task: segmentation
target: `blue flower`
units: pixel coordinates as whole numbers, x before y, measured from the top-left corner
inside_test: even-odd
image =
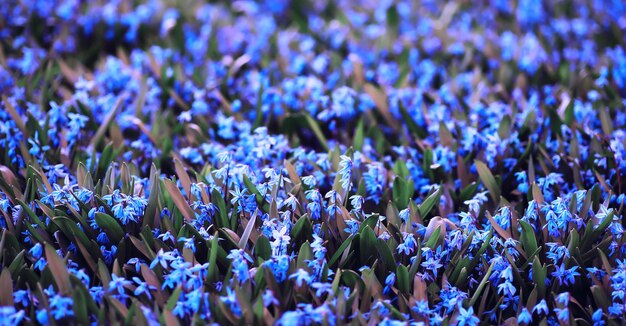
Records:
[[[272,236],[274,240],[271,243],[273,251],[275,255],[279,255],[285,253],[289,244],[291,238],[288,234],[288,230],[286,226],[283,226],[280,230],[276,230],[276,229],[272,231]]]
[[[556,301],[561,304],[565,306],[568,306],[570,298],[570,296],[569,292],[565,292],[556,296]]]
[[[49,324],[48,311],[45,309],[38,309],[36,313],[36,318],[39,323],[43,325]]]
[[[41,244],[39,243],[35,243],[28,252],[31,255],[35,258],[37,259],[41,257],[43,252],[43,248]]]
[[[576,271],[579,267],[578,266],[574,266],[570,269],[566,269],[564,264],[559,265],[561,266],[556,267],[556,269],[551,275],[555,277],[559,282],[560,284],[567,285],[571,285],[575,283],[575,277],[580,275],[581,274]]]
[[[353,206],[353,210],[358,211],[360,211],[364,202],[364,198],[362,196],[358,195],[353,195],[350,197],[352,208]]]
[[[140,296],[141,294],[145,294],[151,301],[152,299],[151,290],[156,290],[156,287],[149,285],[147,282],[143,281],[137,277],[133,277],[133,281],[137,284],[137,286],[133,292],[134,296]]]
[[[421,316],[426,316],[430,314],[431,312],[427,301],[423,300],[418,300],[420,301],[416,301],[415,305],[411,308],[414,312]]]
[[[405,254],[406,255],[410,255],[414,250],[417,244],[417,243],[413,235],[409,233],[405,235],[404,242],[400,243],[397,248],[397,251]]]
[[[252,258],[246,253],[241,249],[232,249],[227,257],[229,259],[232,261],[233,272],[241,283],[246,282],[249,278],[249,271],[247,261],[253,262]]]
[[[174,261],[175,257],[175,256],[173,252],[166,252],[165,253],[163,249],[160,249],[157,253],[157,254],[155,258],[151,263],[149,267],[152,269],[158,265],[165,269],[168,268],[168,262]]]
[[[603,312],[601,308],[597,309],[597,311],[596,309],[592,315],[593,326],[604,326],[605,324],[604,320],[603,319]]]
[[[290,265],[289,266],[290,261],[289,256],[285,255],[278,255],[280,256],[275,256],[265,262],[265,265],[270,268],[274,276],[278,282],[282,282],[287,279],[288,274],[287,273],[289,269]]]
[[[391,288],[394,284],[396,280],[396,276],[395,273],[391,272],[386,278],[385,281],[385,285],[383,293],[386,294],[387,294],[390,292]]]
[[[331,218],[334,218],[337,213],[341,211],[339,206],[342,201],[341,195],[336,192],[335,190],[330,190],[325,196],[325,198],[329,199],[329,202],[326,210],[328,214]]]
[[[55,320],[59,320],[65,317],[74,315],[73,306],[73,299],[68,297],[64,297],[57,294],[50,297],[49,299],[50,311],[52,315]]]
[[[280,303],[279,302],[275,297],[272,291],[268,289],[264,292],[262,297],[263,299],[264,306],[267,307],[270,305],[277,305]]]
[[[33,266],[34,269],[41,271],[43,271],[47,265],[47,260],[44,258],[39,258],[35,263]]]
[[[176,241],[176,239],[174,236],[170,231],[166,231],[166,232],[161,234],[156,237],[159,239],[160,239],[165,242],[165,241],[169,241],[173,243],[177,242]]]
[[[549,311],[547,304],[544,298],[541,301],[534,306],[532,310],[533,312],[534,313],[546,315],[548,315]]]
[[[283,313],[276,323],[277,325],[284,326],[294,326],[305,325],[307,324],[305,316],[303,312],[299,311],[288,311],[284,313]]]
[[[25,319],[27,313],[23,310],[18,310],[14,307],[8,306],[0,307],[0,325],[5,326],[12,326],[21,324]]]
[[[380,200],[385,186],[386,172],[381,163],[375,162],[367,165],[367,171],[363,175],[363,179],[365,184],[367,195],[368,193],[367,199],[374,200],[377,204]]]
[[[109,290],[111,291],[115,290],[118,294],[123,295],[125,292],[124,287],[131,285],[132,283],[131,281],[127,280],[123,277],[119,277],[115,274],[111,274],[111,278],[112,278],[108,285],[109,285]]]
[[[227,295],[225,296],[221,296],[220,299],[222,301],[229,306],[231,310],[236,316],[240,316],[241,314],[241,309],[235,293],[230,287],[226,287]]]
[[[16,304],[20,304],[24,306],[28,305],[30,301],[30,292],[25,290],[18,290],[13,293],[13,298]]]
[[[311,284],[311,288],[315,289],[315,295],[319,298],[320,298],[325,294],[331,294],[332,292],[332,284],[328,283],[320,282],[315,282]]]
[[[348,190],[352,173],[352,160],[348,157],[344,155],[341,155],[340,158],[339,168],[338,173],[341,177],[341,183],[342,187],[344,190]]]
[[[569,322],[570,317],[569,310],[568,308],[555,308],[555,310],[558,319],[564,322]]]
[[[524,306],[521,311],[517,318],[517,322],[521,324],[530,324],[532,321],[532,315]]]
[[[459,326],[467,326],[478,325],[478,324],[480,320],[474,314],[473,307],[469,307],[466,311],[461,305],[459,305],[459,314],[457,318],[457,322]]]
[[[307,271],[301,268],[299,268],[296,272],[296,273],[290,275],[288,279],[295,279],[295,283],[299,286],[303,286],[303,282],[307,284],[310,284],[312,280],[311,277]]]
[[[297,207],[298,201],[296,197],[290,194],[288,198],[284,200],[281,204],[281,208],[287,206],[285,207],[289,207],[291,211],[295,211]]]
[[[557,243],[545,243],[549,246],[549,250],[546,255],[555,264],[561,259],[565,257],[569,258],[570,254],[568,248]]]
[[[247,189],[245,188],[242,189],[238,186],[236,186],[235,189],[230,191],[230,193],[232,196],[231,200],[231,204],[235,205],[241,202],[243,202],[245,196],[247,192]]]
[[[442,267],[443,266],[440,262],[439,260],[434,257],[430,257],[420,264],[427,271],[431,273],[435,278],[437,277],[438,269]]]
[[[195,253],[196,251],[195,239],[192,237],[188,238],[184,237],[180,237],[178,240],[179,242],[183,242],[184,244],[184,248],[190,249],[191,251]]]

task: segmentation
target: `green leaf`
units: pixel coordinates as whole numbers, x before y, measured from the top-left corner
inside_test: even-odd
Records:
[[[181,285],[180,287],[179,285],[172,293],[167,301],[166,306],[167,309],[172,310],[173,310],[177,303],[181,293],[182,289]]]
[[[382,261],[385,265],[385,266],[389,271],[393,270],[396,266],[396,262],[392,251],[389,247],[389,246],[385,241],[381,239],[377,239],[377,249]]]
[[[94,180],[99,180],[103,178],[111,165],[114,157],[113,148],[113,144],[109,142],[105,147],[101,153],[99,160],[97,162],[96,169],[93,174]],[[92,164],[97,161],[95,160],[92,160]],[[95,158],[95,147],[94,150],[94,156]],[[106,187],[106,184],[101,186]]]
[[[399,265],[396,270],[396,280],[397,278],[398,289],[404,294],[409,294],[409,275],[407,267],[404,265]]]
[[[264,198],[259,191],[255,185],[250,181],[249,177],[245,174],[244,173],[243,178],[244,184],[250,193],[255,195],[255,197],[257,204],[263,204],[264,200]]]
[[[400,111],[403,121],[406,125],[410,133],[416,137],[418,139],[422,139],[426,137],[428,135],[426,131],[419,127],[415,121],[408,112],[400,100],[398,103],[398,107]]]
[[[439,135],[442,146],[443,145],[454,150],[455,140],[452,134],[444,121],[440,121],[439,126]]]
[[[0,274],[0,306],[14,306],[13,295],[13,283],[10,270],[5,268]]]
[[[324,151],[329,151],[330,149],[327,142],[326,138],[323,133],[316,120],[311,117],[310,115],[306,114],[304,116],[309,126],[317,138]]]
[[[481,247],[474,257],[470,263],[468,270],[473,270],[479,262],[482,257],[482,256],[487,249],[490,245],[490,242],[493,236],[493,229],[491,229],[488,235],[481,246]]]
[[[308,215],[304,213],[298,220],[293,227],[290,233],[291,238],[295,240],[301,238],[302,236],[307,237],[312,233],[312,229],[310,220],[308,219]]]
[[[312,259],[313,254],[312,250],[308,241],[305,241],[300,247],[300,249],[298,255],[296,264],[296,268],[308,269],[307,268],[308,264],[307,262]]]
[[[23,269],[25,260],[24,257],[26,252],[27,251],[23,250],[21,252],[14,257],[11,263],[8,268],[9,272],[10,271],[13,278],[17,278],[19,276],[19,272]]]
[[[261,324],[263,320],[263,316],[265,308],[263,300],[263,298],[258,298],[255,302],[253,307],[254,315],[254,323],[257,324]],[[263,275],[262,273],[258,273],[258,275]]]
[[[614,215],[614,211],[612,209],[597,226],[598,227],[594,228],[591,234],[591,240],[598,239],[602,233],[606,230],[611,223],[613,219]]]
[[[597,110],[595,111],[598,112],[601,124],[602,130],[605,135],[611,135],[613,132],[613,121],[608,110],[609,109],[604,107]]]
[[[150,193],[148,198],[148,202],[146,207],[144,216],[142,221],[142,225],[152,228],[156,227],[157,215],[159,212],[158,201],[158,197],[160,193],[160,177],[156,167],[153,163],[151,165],[149,182],[150,186]]]
[[[570,101],[565,110],[564,115],[564,119],[563,119],[566,125],[573,129],[573,122],[575,122],[575,120],[574,105],[575,101],[571,100]]]
[[[255,118],[253,125],[252,130],[254,130],[262,125],[264,116],[262,106],[263,108],[263,97],[264,87],[265,83],[261,82],[257,96],[257,100],[255,110],[256,111]]]
[[[191,182],[192,184],[190,177],[181,161],[177,158],[175,157],[173,161],[174,161],[174,163],[176,174],[180,182],[183,187],[183,189],[190,200],[191,203]]]
[[[526,222],[522,220],[518,220],[522,229],[520,240],[525,251],[527,255],[528,254],[534,253],[538,247],[535,233],[531,225]]]
[[[137,302],[134,298],[130,307],[128,310],[128,314],[125,316],[124,323],[125,326],[130,326],[132,321],[133,321],[137,312]]]
[[[392,190],[392,194],[394,202],[399,209],[403,209],[407,207],[409,199],[408,196],[407,182],[403,179],[397,176],[394,180]]]
[[[361,118],[358,123],[356,129],[353,142],[353,147],[358,151],[362,151],[362,149],[364,141],[364,122],[363,118]]]
[[[591,247],[592,243],[595,242],[611,223],[613,219],[614,213],[612,209],[611,212],[605,216],[605,217],[595,228],[591,222],[587,224],[586,228],[581,241],[581,251],[584,252]]]
[[[471,231],[462,245],[460,250],[455,253],[450,262],[456,262],[456,265],[454,266],[449,278],[451,281],[456,283],[459,274],[462,268],[469,266],[469,259],[465,255],[465,254],[469,247],[471,245],[475,235],[475,231]],[[450,264],[449,268],[454,265]]]
[[[505,115],[501,120],[499,125],[498,132],[500,139],[508,139],[511,131],[511,119],[509,115]]]
[[[47,266],[52,274],[58,289],[58,292],[64,295],[68,295],[72,292],[69,274],[65,263],[63,259],[59,256],[54,248],[49,244],[45,244],[45,255],[47,262]]]
[[[184,198],[180,190],[176,184],[172,181],[168,179],[165,179],[164,182],[167,190],[175,204],[178,209],[184,217],[187,222],[193,221],[196,218],[195,213],[188,203]]]
[[[363,289],[364,285],[362,280],[360,276],[354,271],[350,269],[340,269],[339,272],[341,274],[340,278],[342,282],[343,280],[344,285],[352,289],[356,286],[360,287],[359,288],[359,289]]]
[[[359,247],[361,259],[361,262],[366,265],[371,264],[376,256],[376,247],[378,243],[377,238],[373,230],[367,225],[360,233],[359,243]]]
[[[216,221],[216,225],[218,228],[225,227],[229,225],[228,213],[226,209],[226,204],[223,197],[217,189],[213,189],[212,193],[211,200],[218,208],[218,213]]]
[[[386,14],[386,17],[387,23],[390,29],[390,30],[398,32],[397,31],[399,25],[400,17],[400,16],[397,9],[395,4],[393,4],[388,7]]]
[[[595,302],[597,306],[602,308],[606,311],[611,304],[611,299],[610,301],[611,296],[604,290],[602,286],[594,285],[593,284],[590,288]]]
[[[476,182],[472,182],[472,183],[468,185],[463,189],[461,191],[459,197],[459,201],[463,202],[472,198],[475,194],[479,184]]]
[[[36,224],[40,230],[45,230],[47,229],[45,225],[42,221],[28,205],[22,201],[21,200],[17,200],[17,201],[22,207],[29,217],[31,222]]]
[[[261,235],[257,240],[254,250],[255,254],[256,257],[264,260],[268,260],[271,256],[272,254],[271,245],[268,239],[265,235]]]
[[[576,229],[572,229],[569,234],[567,241],[566,241],[569,252],[573,254],[579,253],[580,243],[580,237],[578,232]],[[574,199],[573,202],[575,202]]]
[[[533,182],[531,187],[532,189],[532,197],[539,205],[543,204],[545,200],[541,191],[539,187],[536,183]]]
[[[438,226],[432,233],[428,239],[425,244],[425,246],[431,248],[431,249],[435,249],[436,244],[439,243],[439,239],[441,235],[441,232],[442,228],[445,228],[445,225],[441,226]]]
[[[88,300],[88,295],[82,287],[78,286],[73,291],[72,295],[74,302],[74,314],[77,322],[81,324],[85,325],[89,324],[89,317],[87,304]]]
[[[411,174],[406,165],[402,160],[396,160],[393,167],[393,171],[396,175],[398,177],[404,179],[406,179],[411,176]]]
[[[124,236],[124,232],[122,228],[119,224],[116,219],[105,213],[96,212],[95,217],[96,222],[98,226],[105,231],[111,242],[115,244],[119,243]]]
[[[495,265],[495,261],[491,263],[491,264],[478,286],[469,302],[468,307],[472,307],[480,297],[482,292],[490,277],[494,266]]]
[[[540,298],[545,298],[546,284],[545,284],[547,273],[547,267],[543,266],[540,261],[538,257],[535,257],[533,263],[532,271],[533,281],[537,288],[538,294]]]
[[[475,164],[480,178],[483,184],[488,190],[495,204],[499,203],[500,193],[500,188],[493,175],[487,165],[482,162],[478,160],[475,160]]]
[[[438,190],[429,196],[423,201],[421,205],[418,206],[418,211],[420,215],[421,218],[425,218],[435,205],[438,205],[439,203],[442,192],[442,187],[440,186]]]
[[[355,236],[350,236],[343,242],[335,252],[329,261],[328,266],[333,267],[336,261],[343,255],[344,251],[348,249],[351,244],[354,237]]]
[[[74,221],[66,217],[54,217],[51,221],[59,227],[59,228],[68,239],[74,238],[76,241],[76,245],[83,256],[88,265],[95,271],[97,261],[93,260],[101,257],[101,252],[97,246],[94,247],[92,242],[87,236],[84,231],[79,228]]]
[[[379,221],[380,215],[378,214],[372,214],[372,215],[365,219],[361,224],[359,228],[359,232],[361,232],[363,231],[365,227],[369,226],[372,229],[374,229]]]
[[[257,217],[258,210],[255,210],[255,211],[252,216],[248,222],[244,231],[238,244],[238,248],[245,249],[247,243],[249,238],[252,231],[255,226]]]

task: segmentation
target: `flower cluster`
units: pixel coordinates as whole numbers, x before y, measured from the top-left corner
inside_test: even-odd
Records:
[[[623,217],[626,177],[626,6],[620,1],[579,1],[494,0],[470,3],[460,1],[212,1],[128,1],[27,0],[0,2],[0,325],[43,324],[189,324],[194,323],[308,325],[312,324],[455,325],[502,324],[622,324],[626,319],[626,249]]]

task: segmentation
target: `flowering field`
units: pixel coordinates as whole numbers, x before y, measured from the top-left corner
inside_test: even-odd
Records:
[[[333,325],[356,324],[475,325],[482,324],[623,325],[626,311],[626,249],[622,219],[626,181],[626,4],[619,0],[341,1],[223,1],[209,5],[197,0],[25,0],[0,2],[0,325],[43,324],[228,324]]]

